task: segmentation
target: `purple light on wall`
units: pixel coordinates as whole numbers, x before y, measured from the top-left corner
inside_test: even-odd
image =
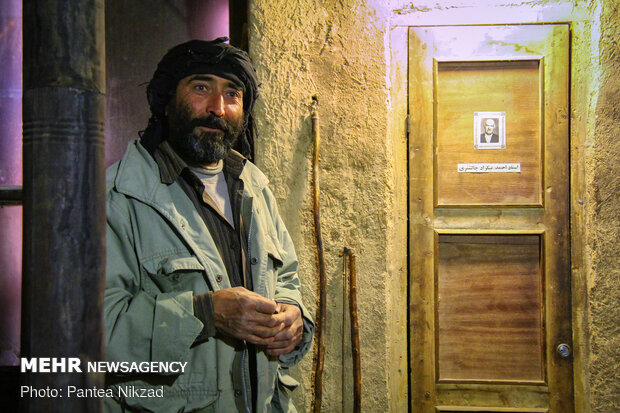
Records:
[[[21,106],[22,98],[22,0],[1,0],[0,5],[0,61],[2,65],[0,72],[0,185],[22,185],[22,111]],[[0,309],[0,365],[14,365],[18,363],[20,335],[21,309],[21,272],[22,250],[22,207],[18,206],[0,207]]]
[[[229,0],[187,0],[186,4],[187,10],[189,35],[193,39],[199,39],[208,40],[223,36],[229,37]]]

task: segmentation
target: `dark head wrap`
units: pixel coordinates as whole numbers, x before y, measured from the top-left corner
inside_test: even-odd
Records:
[[[165,118],[165,109],[170,99],[174,95],[178,82],[182,79],[193,74],[211,74],[231,80],[243,88],[244,133],[241,139],[240,151],[245,157],[250,157],[256,134],[256,129],[251,113],[255,102],[258,96],[258,84],[256,72],[246,52],[226,43],[227,37],[221,37],[211,41],[193,40],[178,45],[169,50],[159,63],[155,72],[147,87],[147,97],[152,115],[146,129],[141,134],[141,142],[149,152],[153,153],[159,144],[165,137],[167,133],[167,126]]]

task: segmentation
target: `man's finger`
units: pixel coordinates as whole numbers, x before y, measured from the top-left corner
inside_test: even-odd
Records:
[[[257,294],[256,294],[255,310],[258,312],[266,314],[270,314],[270,315],[275,313],[277,309],[277,305],[275,301],[266,298]]]
[[[291,347],[291,348],[294,347],[294,342],[293,342],[289,340],[273,340],[266,345],[266,349],[269,350],[276,350],[283,349]]]
[[[294,346],[290,346],[285,348],[277,349],[269,349],[269,348],[265,350],[265,353],[270,356],[277,356],[287,354],[294,350]]]
[[[294,331],[290,329],[284,329],[275,334],[274,339],[274,340],[279,341],[287,341],[292,339],[298,336],[298,332]]]
[[[257,345],[266,347],[273,342],[273,337],[265,338],[257,336],[252,334],[250,334],[240,337],[240,338],[250,343]]]
[[[262,325],[240,326],[240,329],[245,331],[251,334],[259,337],[275,339],[276,335],[278,335],[282,330],[285,327],[281,324],[274,327],[266,327]]]
[[[242,314],[239,318],[239,323],[251,323],[262,326],[272,328],[280,328],[284,323],[280,319],[275,317],[275,315],[270,315],[263,313],[253,311],[246,313]]]
[[[272,342],[267,348],[280,348],[284,346],[295,346],[301,341],[302,335],[301,333],[293,334],[287,331],[282,332],[277,334]]]

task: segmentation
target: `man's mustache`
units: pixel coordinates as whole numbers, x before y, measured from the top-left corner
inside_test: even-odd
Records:
[[[196,127],[207,127],[213,129],[219,129],[227,133],[232,133],[232,127],[230,123],[226,120],[222,118],[219,118],[213,115],[208,116],[204,117],[193,118],[190,123],[191,131]]]

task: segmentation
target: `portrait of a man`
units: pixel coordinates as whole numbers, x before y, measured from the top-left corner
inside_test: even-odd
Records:
[[[502,149],[506,148],[506,124],[505,120],[506,116],[505,112],[474,112],[474,149]]]
[[[484,132],[480,134],[480,142],[485,143],[499,143],[499,136],[496,132],[497,121],[493,118],[490,118],[483,121],[483,128]]]

